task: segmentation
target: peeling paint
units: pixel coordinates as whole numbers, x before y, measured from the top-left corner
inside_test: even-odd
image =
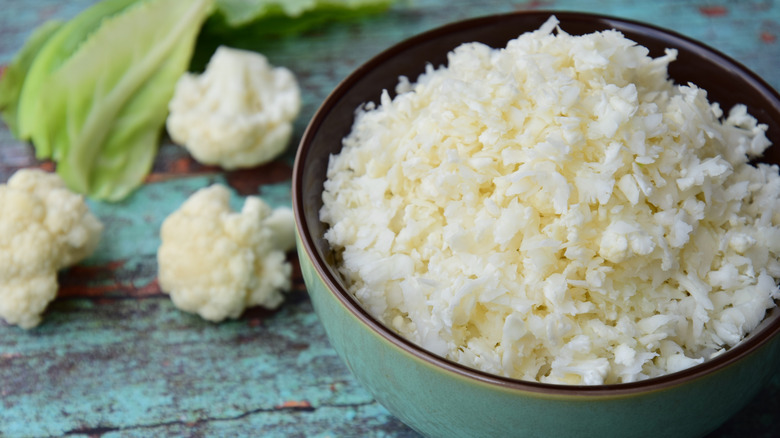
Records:
[[[68,434],[103,437],[190,436],[336,437],[351,436],[410,438],[419,436],[378,404],[356,381],[331,347],[309,301],[294,252],[288,256],[294,267],[292,290],[279,310],[249,309],[240,319],[214,324],[178,310],[159,288],[155,260],[161,222],[195,190],[217,182],[233,188],[231,203],[239,205],[248,194],[259,194],[275,206],[290,204],[292,160],[306,124],[326,96],[353,69],[393,43],[446,23],[468,17],[530,9],[573,10],[604,13],[652,23],[703,41],[742,62],[778,89],[780,4],[768,1],[729,2],[660,0],[593,0],[463,1],[424,0],[400,3],[385,15],[368,20],[325,27],[312,34],[262,41],[239,41],[295,72],[301,84],[303,105],[290,146],[281,159],[256,168],[225,172],[218,167],[199,164],[182,148],[165,137],[146,185],[127,200],[116,204],[89,202],[107,228],[97,253],[81,265],[60,273],[60,296],[49,306],[43,325],[29,332],[0,322],[0,436],[59,436]],[[47,19],[72,16],[96,0],[39,0],[35,2],[5,1],[0,12],[0,64],[7,64],[33,28]],[[744,436],[769,436],[778,427],[780,380],[779,376],[744,410],[708,438],[736,438]],[[0,182],[19,167],[40,167],[53,172],[53,162],[36,160],[31,145],[14,139],[3,125],[0,129]]]
[[[699,12],[703,15],[709,17],[720,17],[724,16],[728,14],[728,10],[726,6],[722,5],[708,5],[706,6],[699,6]]]

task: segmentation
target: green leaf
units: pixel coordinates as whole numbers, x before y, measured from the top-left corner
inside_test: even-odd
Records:
[[[295,28],[304,27],[324,19],[339,19],[365,13],[376,12],[387,9],[395,0],[217,0],[217,11],[213,20],[221,20],[223,27],[234,29],[254,24],[264,24],[256,28],[266,28],[269,24],[273,26],[274,31],[285,31],[291,26]],[[274,25],[278,21],[285,25]]]
[[[57,162],[57,171],[72,190],[86,194],[95,199],[120,200],[142,184],[153,163],[167,114],[167,105],[173,94],[176,82],[188,67],[197,35],[203,23],[212,10],[213,0],[144,0],[131,5],[121,12],[103,19],[97,29],[55,70],[46,79],[46,92],[38,96],[39,121],[30,131],[33,144],[50,144],[52,155]]]
[[[249,50],[262,51],[263,45],[282,37],[296,36],[331,23],[354,20],[386,11],[396,0],[216,0],[217,9],[206,22],[199,37],[194,56],[190,67],[191,71],[202,71],[217,48],[222,45]]]
[[[258,18],[264,17],[270,15],[288,15],[295,16],[301,14],[296,10],[302,6],[314,4],[312,1],[280,0],[217,0],[217,9],[224,17],[227,24],[232,27],[239,27],[247,24]]]
[[[77,51],[83,43],[101,24],[105,18],[120,12],[137,0],[107,0],[98,3],[84,11],[57,29],[47,40],[35,57],[24,80],[19,98],[18,112],[17,117],[19,138],[26,140],[32,139],[32,133],[39,128],[41,124],[53,121],[41,120],[41,114],[43,102],[41,96],[46,94],[51,87],[48,82],[50,75],[55,71]],[[52,158],[52,144],[45,138],[39,138],[35,145],[36,155],[39,159]]]
[[[19,137],[19,132],[17,118],[18,106],[22,88],[28,72],[34,60],[44,45],[57,30],[64,24],[57,20],[51,20],[38,27],[27,40],[22,48],[15,56],[12,61],[6,68],[0,80],[0,111],[12,134]]]

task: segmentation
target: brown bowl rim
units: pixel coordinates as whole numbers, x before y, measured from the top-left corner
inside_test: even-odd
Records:
[[[621,26],[663,35],[685,45],[696,52],[715,57],[739,73],[742,78],[754,83],[780,105],[780,94],[761,78],[738,61],[703,43],[668,29],[635,20],[595,13],[553,10],[533,10],[489,15],[457,21],[425,31],[395,44],[376,55],[360,66],[337,85],[325,99],[313,116],[305,130],[295,156],[292,179],[292,201],[297,230],[305,253],[310,260],[318,275],[338,301],[373,332],[396,347],[435,367],[475,381],[507,389],[540,394],[564,396],[625,396],[667,389],[711,375],[725,369],[757,351],[780,333],[780,317],[776,308],[769,310],[759,330],[753,332],[741,342],[718,356],[698,365],[676,372],[635,382],[599,385],[568,385],[544,383],[515,379],[492,374],[468,367],[434,354],[411,342],[385,326],[370,315],[342,285],[334,272],[326,267],[327,263],[320,254],[306,224],[303,195],[300,182],[303,177],[305,161],[313,138],[323,121],[339,100],[360,77],[394,56],[429,39],[500,21],[512,16],[523,15],[546,17],[554,15],[563,22],[572,20],[610,24],[615,23]]]

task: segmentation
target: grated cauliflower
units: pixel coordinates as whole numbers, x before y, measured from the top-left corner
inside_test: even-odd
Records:
[[[57,271],[76,264],[93,253],[98,244],[104,226],[91,212],[83,197],[70,191],[58,175],[37,169],[20,169],[4,184],[0,184],[0,316],[7,322],[29,330],[41,322],[43,313],[48,304],[55,299],[58,290]]]
[[[226,169],[244,168],[262,164],[270,161],[282,153],[288,145],[293,129],[292,124],[300,110],[300,91],[293,72],[283,67],[273,67],[262,54],[221,46],[216,50],[203,74],[185,73],[176,84],[174,95],[169,104],[169,115],[166,122],[168,132],[174,142],[183,145],[200,163],[220,166]]]
[[[182,310],[198,314],[205,319],[218,322],[228,318],[238,318],[247,307],[259,305],[271,309],[277,308],[284,300],[282,292],[290,290],[292,266],[286,261],[286,252],[295,247],[294,222],[290,208],[271,209],[260,197],[248,196],[241,212],[233,212],[229,204],[230,192],[224,185],[216,184],[194,193],[180,208],[165,219],[161,228],[161,244],[158,250],[158,281],[163,292],[170,294],[173,303]]]
[[[667,66],[677,58],[674,49],[653,60],[646,49],[612,30],[575,37],[562,31],[553,17],[537,31],[524,34],[497,50],[476,42],[462,45],[449,54],[447,67],[428,67],[415,83],[401,77],[395,98],[384,92],[378,105],[370,102],[361,108],[340,153],[330,158],[320,217],[329,227],[325,236],[338,255],[340,271],[353,294],[369,312],[402,335],[430,351],[476,369],[508,377],[549,383],[594,385],[637,381],[681,370],[704,361],[733,346],[758,325],[779,296],[776,280],[780,275],[780,179],[777,166],[748,164],[769,146],[765,129],[739,104],[726,113],[694,84],[675,84],[667,77]]]

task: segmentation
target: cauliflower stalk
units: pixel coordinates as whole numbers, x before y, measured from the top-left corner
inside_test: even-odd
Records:
[[[167,129],[173,141],[184,146],[196,160],[204,164],[217,165],[229,169],[252,167],[271,161],[284,151],[290,139],[293,129],[292,123],[300,111],[300,91],[293,73],[284,67],[273,67],[262,54],[221,46],[216,50],[203,74],[185,73],[177,83],[173,97],[169,104],[169,115],[167,121]]]
[[[295,247],[294,221],[292,211],[287,208],[272,209],[260,197],[248,196],[241,212],[234,212],[229,205],[230,192],[224,185],[216,184],[195,192],[180,208],[165,219],[161,229],[161,245],[158,251],[159,284],[162,290],[170,295],[174,304],[182,310],[198,314],[205,319],[218,322],[228,318],[238,318],[247,307],[259,305],[271,309],[277,308],[284,299],[282,292],[290,290],[292,266],[286,261],[286,252]]]
[[[104,226],[91,212],[83,197],[68,190],[63,181],[58,175],[37,169],[23,169],[16,172],[6,184],[0,185],[0,316],[9,323],[27,329],[37,326],[47,305],[55,298],[58,288],[57,271],[75,264],[92,254],[97,246]]]

